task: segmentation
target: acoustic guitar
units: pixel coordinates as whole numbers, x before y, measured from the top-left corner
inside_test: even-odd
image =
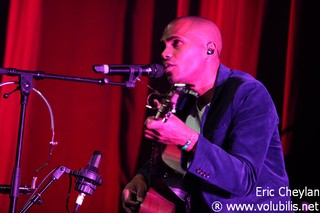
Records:
[[[154,169],[152,163],[156,164],[157,171],[150,171],[150,186],[145,198],[139,209],[139,213],[173,213],[177,212],[181,213],[186,212],[186,204],[185,199],[188,193],[186,188],[181,184],[185,174],[185,170],[181,168],[180,162],[181,160],[181,151],[177,146],[160,144],[156,142],[153,142],[153,147],[151,155],[151,161],[150,170]],[[162,100],[161,105],[155,116],[157,118],[161,118],[164,123],[169,118],[171,113],[173,113],[182,120],[185,121],[186,117],[198,98],[198,94],[189,88],[189,85],[183,84],[175,84],[166,99]],[[156,155],[155,152],[160,152],[161,156]]]

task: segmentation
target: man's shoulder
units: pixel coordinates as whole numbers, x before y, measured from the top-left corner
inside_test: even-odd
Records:
[[[262,82],[261,82],[255,78],[250,74],[244,71],[239,70],[235,69],[231,69],[223,65],[221,65],[219,69],[219,74],[220,76],[218,77],[219,85],[229,89],[226,90],[231,91],[235,91],[247,93],[249,91],[260,91],[263,93],[268,93],[265,87]]]
[[[240,70],[236,69],[232,69],[222,64],[221,64],[219,68],[218,81],[222,83],[223,82],[232,81],[233,83],[237,82],[241,84],[244,83],[250,83],[257,84],[261,84],[261,82],[259,81],[250,74],[247,72]]]

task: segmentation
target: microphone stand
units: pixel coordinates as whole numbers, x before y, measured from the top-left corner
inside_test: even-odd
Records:
[[[26,112],[26,108],[28,101],[29,94],[33,87],[32,78],[32,76],[24,75],[20,75],[19,77],[21,96],[21,102],[20,119],[19,124],[18,141],[16,149],[16,153],[15,166],[12,173],[11,185],[10,196],[10,207],[9,211],[14,213],[16,206],[17,200],[19,192],[20,180],[20,166],[22,147],[22,141],[24,130],[24,125]]]
[[[21,103],[20,116],[18,138],[16,150],[15,165],[12,174],[10,194],[10,206],[9,213],[13,213],[16,211],[17,199],[19,195],[20,177],[21,170],[20,168],[24,127],[25,122],[26,110],[29,95],[33,88],[33,79],[38,80],[44,79],[46,78],[51,79],[73,81],[77,82],[92,83],[102,85],[106,84],[113,85],[121,86],[125,87],[130,88],[134,87],[136,79],[142,74],[135,76],[132,72],[127,82],[114,82],[110,81],[106,78],[101,79],[85,78],[74,76],[57,75],[53,74],[47,74],[41,71],[35,71],[19,70],[12,68],[0,68],[0,75],[4,74],[10,76],[19,76],[19,87],[21,94]]]
[[[52,176],[50,181],[48,181],[46,185],[42,188],[40,192],[33,195],[29,200],[23,207],[19,212],[19,213],[23,213],[28,211],[31,207],[33,205],[36,203],[38,203],[41,196],[49,187],[52,183],[59,179],[62,175],[66,173],[68,174],[72,171],[71,170],[63,166],[61,166],[57,168],[56,169]]]

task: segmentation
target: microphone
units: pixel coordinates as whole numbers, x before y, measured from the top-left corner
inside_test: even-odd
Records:
[[[123,64],[104,64],[100,65],[93,65],[92,67],[95,72],[110,75],[128,75],[132,74],[136,76],[148,76],[154,78],[162,77],[164,74],[164,70],[162,65],[158,64],[149,64],[143,65],[139,64],[135,65]]]
[[[85,168],[82,168],[78,171],[72,171],[71,174],[75,176],[77,179],[76,178],[76,183],[75,190],[79,191],[80,192],[76,200],[76,202],[74,208],[74,212],[77,212],[80,207],[81,206],[86,195],[91,195],[96,188],[97,185],[102,185],[102,181],[101,177],[98,173],[98,168],[102,157],[102,153],[98,150],[94,151],[89,161],[89,162]]]

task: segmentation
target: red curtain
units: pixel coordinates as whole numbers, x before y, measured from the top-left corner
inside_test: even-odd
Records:
[[[142,151],[145,146],[142,142],[142,131],[146,110],[145,105],[149,90],[146,85],[150,83],[148,77],[141,77],[142,82],[137,81],[133,88],[110,84],[101,85],[97,83],[107,77],[110,82],[124,82],[128,79],[118,76],[106,76],[92,71],[92,64],[142,64],[153,63],[159,55],[157,49],[159,34],[170,19],[184,15],[201,15],[214,21],[221,29],[223,40],[222,62],[230,67],[246,71],[257,77],[264,23],[268,14],[269,0],[221,1],[217,0],[187,1],[162,1],[138,0],[134,1],[78,0],[63,1],[59,0],[34,1],[10,0],[4,62],[3,67],[32,71],[42,71],[47,74],[71,77],[62,79],[46,78],[32,81],[34,90],[28,96],[24,126],[20,164],[21,172],[19,185],[30,185],[34,176],[38,177],[37,186],[45,178],[44,185],[51,177],[51,173],[47,180],[45,176],[59,166],[64,166],[72,170],[78,170],[86,166],[94,150],[102,151],[103,155],[99,170],[103,180],[102,186],[98,186],[91,196],[87,196],[81,208],[81,212],[119,212],[121,189],[131,179],[140,163],[138,159],[148,157],[149,153]],[[0,100],[0,172],[0,183],[10,184],[16,161],[22,95],[19,90]],[[283,83],[284,91],[278,92],[284,94],[283,101],[280,105],[283,130],[295,119],[289,112],[294,110],[295,96],[292,84],[292,65],[295,39],[296,1],[292,1],[289,9],[291,13],[288,23],[287,50],[286,68],[282,74],[286,77]],[[59,180],[54,182],[42,196],[43,204],[32,206],[32,212],[66,212],[66,202],[70,178],[65,174]],[[16,82],[0,87],[1,97],[19,86],[18,77],[3,75],[0,82]],[[35,174],[35,171],[47,161],[53,131],[55,140],[59,143],[53,147],[53,153],[48,165]],[[8,212],[10,200],[8,194],[0,194],[0,212]],[[72,210],[78,192],[74,190],[75,179],[73,176],[68,209]],[[18,211],[24,204],[30,195],[20,194],[17,203]],[[292,139],[287,137],[283,139],[285,151],[289,152],[289,145]],[[51,118],[49,108],[42,97],[35,90],[39,91],[44,96],[52,110],[53,120]],[[69,79],[76,79],[85,79],[85,82],[73,81]],[[94,80],[89,84],[88,79]]]
[[[286,130],[294,125],[294,121],[295,119],[293,115],[296,104],[297,94],[297,81],[296,83],[297,77],[294,71],[294,66],[296,53],[295,49],[298,42],[296,41],[297,31],[298,12],[299,8],[299,3],[294,1],[291,7],[290,12],[291,10],[289,25],[288,46],[287,52],[286,67],[286,75],[284,85],[284,92],[282,128],[286,133],[283,135],[282,140],[284,142],[283,149],[285,154],[288,155],[290,150],[290,143],[292,140],[292,132]]]

